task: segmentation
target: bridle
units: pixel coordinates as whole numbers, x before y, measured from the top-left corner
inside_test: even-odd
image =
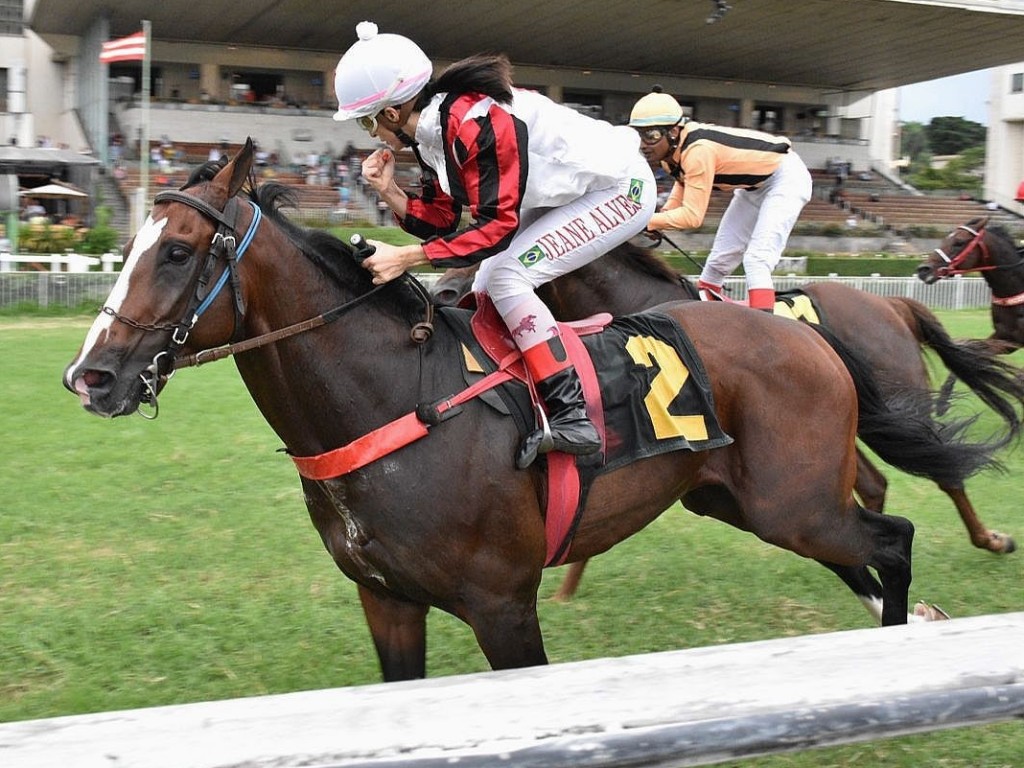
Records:
[[[1009,264],[996,264],[992,263],[989,247],[985,239],[986,229],[984,224],[976,229],[963,225],[958,226],[957,230],[965,231],[973,237],[952,259],[942,248],[937,248],[933,251],[945,262],[945,266],[935,269],[935,274],[940,278],[964,274],[975,271],[980,272],[1013,269],[1024,266],[1024,258],[1020,258],[1020,252],[1016,262]],[[1008,296],[996,296],[993,292],[992,303],[998,306],[1013,306],[1024,304],[1024,292]],[[960,267],[976,247],[982,253],[977,265],[967,269]]]
[[[253,201],[246,201],[254,213],[245,234],[239,239],[237,233],[240,205],[237,197],[232,197],[221,212],[197,196],[178,190],[165,190],[155,196],[153,205],[163,202],[180,202],[193,208],[217,224],[203,267],[183,319],[175,324],[145,324],[120,314],[107,305],[101,311],[130,326],[146,332],[172,332],[168,345],[154,356],[149,366],[140,373],[145,392],[139,401],[152,407],[152,414],[138,411],[144,418],[155,419],[159,412],[157,397],[159,380],[169,380],[177,369],[200,365],[270,344],[291,336],[331,323],[387,286],[382,284],[331,310],[306,320],[249,339],[239,340],[245,308],[237,266],[257,233],[263,218],[259,205]],[[230,343],[185,356],[179,355],[199,317],[208,309],[229,281],[232,286],[234,313],[234,329]],[[426,305],[426,318],[412,328],[411,339],[420,345],[429,339],[433,331],[433,305],[425,288],[407,272],[400,278],[411,284]],[[360,261],[373,253],[373,247],[365,244],[361,236],[355,235],[352,240],[354,258]],[[216,264],[223,258],[226,265],[216,282],[208,289]]]
[[[985,229],[984,225],[975,230],[967,225],[960,225],[953,231],[964,231],[971,235],[972,239],[951,258],[941,247],[934,248],[934,253],[940,257],[945,265],[935,269],[936,274],[941,278],[962,274],[973,271],[987,271],[1001,268],[997,265],[992,265],[988,246],[985,240]],[[981,250],[981,256],[978,265],[966,270],[960,267],[976,247]]]
[[[145,390],[140,402],[151,405],[152,413],[138,411],[144,418],[155,419],[159,412],[157,397],[159,380],[169,380],[177,366],[176,361],[177,355],[187,341],[193,327],[200,317],[212,304],[230,280],[235,312],[233,338],[237,337],[245,311],[237,265],[255,236],[262,219],[262,212],[254,202],[249,203],[253,213],[248,229],[239,243],[237,230],[240,208],[238,198],[231,198],[221,212],[196,196],[177,190],[165,190],[155,195],[154,204],[175,201],[184,203],[216,222],[217,226],[191,298],[182,319],[178,323],[158,324],[142,323],[120,313],[106,305],[101,308],[102,312],[127,325],[145,332],[170,332],[171,336],[167,346],[155,355],[149,366],[139,374]],[[226,265],[216,282],[210,284],[216,265],[223,259]]]

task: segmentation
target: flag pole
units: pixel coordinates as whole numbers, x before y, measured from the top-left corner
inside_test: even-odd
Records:
[[[145,43],[145,49],[142,67],[142,125],[140,155],[140,176],[141,198],[139,205],[138,217],[141,225],[141,220],[148,207],[148,184],[150,152],[150,122],[151,42],[151,24],[149,20],[142,20]]]

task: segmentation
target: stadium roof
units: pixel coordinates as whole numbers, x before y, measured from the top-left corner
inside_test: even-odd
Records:
[[[365,18],[377,22],[382,31],[399,32],[416,40],[432,59],[449,60],[482,51],[504,51],[518,65],[626,72],[648,77],[663,75],[747,81],[845,91],[876,90],[1019,61],[1024,33],[1024,0],[728,0],[730,7],[716,23],[707,23],[717,4],[712,0],[587,0],[555,2],[548,0],[435,0],[431,2],[350,0],[331,4],[318,0],[210,0],[202,3],[90,0],[28,0],[29,25],[39,36],[82,35],[97,16],[108,14],[112,38],[137,32],[143,19],[151,20],[156,40],[245,45],[341,53],[355,40],[354,25]]]

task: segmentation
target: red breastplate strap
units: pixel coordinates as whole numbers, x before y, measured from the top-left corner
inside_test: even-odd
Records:
[[[346,445],[319,455],[292,458],[300,475],[311,480],[325,480],[350,473],[427,435],[429,430],[429,425],[420,420],[415,411],[411,412],[370,432]],[[436,404],[435,409],[439,416],[452,408],[475,397],[480,393],[512,379],[512,374],[501,368],[476,382],[466,389]]]

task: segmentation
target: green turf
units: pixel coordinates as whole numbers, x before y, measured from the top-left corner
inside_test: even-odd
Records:
[[[4,437],[0,474],[0,721],[378,682],[377,664],[352,585],[334,567],[306,515],[295,473],[228,361],[180,372],[161,398],[161,417],[152,423],[133,417],[107,421],[88,415],[61,386],[60,375],[85,335],[85,319],[0,318],[0,428]],[[713,521],[700,519],[676,508],[636,536],[590,564],[577,600],[564,606],[550,600],[562,573],[549,571],[542,586],[541,619],[552,663],[870,626],[870,618],[837,580],[822,568]],[[890,512],[906,515],[917,524],[912,600],[928,599],[957,616],[1022,610],[1023,552],[1001,558],[971,548],[950,501],[928,482],[891,472]],[[739,763],[745,766],[1017,766],[1024,743],[1019,723],[959,730]],[[968,485],[983,520],[1024,540],[1024,520],[1015,501],[1024,461],[1018,448],[1004,455],[1008,473],[987,473]],[[429,674],[439,676],[487,669],[469,629],[435,610],[429,624]],[[989,327],[986,312],[942,313],[954,336],[985,336]]]

